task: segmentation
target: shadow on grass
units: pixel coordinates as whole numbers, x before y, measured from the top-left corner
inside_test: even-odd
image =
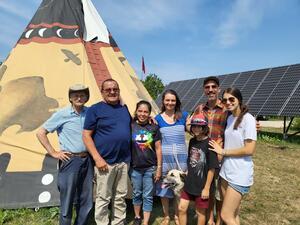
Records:
[[[159,217],[163,216],[162,215],[162,210],[159,198],[154,197],[156,198],[154,198],[153,210],[151,214],[150,220],[149,224],[159,224]],[[131,225],[129,224],[133,224],[134,216],[134,210],[132,202],[132,200],[128,199],[126,201],[127,206],[126,209],[126,224]],[[94,207],[91,213],[88,225],[96,225],[96,223],[94,219]]]
[[[159,197],[154,197],[153,207],[153,211],[152,211],[149,223],[149,225],[160,225],[163,219],[163,214],[161,205]],[[133,224],[134,216],[134,210],[133,208],[132,201],[128,199],[126,201],[127,206],[126,213],[126,224],[131,225]],[[194,216],[194,209],[191,207],[188,212],[188,217],[189,225],[196,225],[197,223],[196,219]],[[171,218],[170,225],[175,225],[173,218],[174,216],[174,207],[172,207],[173,205],[171,200],[170,205],[170,212]],[[94,220],[94,208],[91,214],[90,219],[88,225],[96,225],[95,221]]]

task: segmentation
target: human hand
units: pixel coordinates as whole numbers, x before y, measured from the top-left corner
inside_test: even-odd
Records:
[[[108,170],[108,165],[105,160],[101,158],[102,159],[95,160],[95,166],[102,172],[107,172]]]
[[[51,153],[51,156],[56,159],[63,161],[68,161],[70,158],[72,154],[72,153],[65,151],[53,151],[55,152]]]
[[[157,125],[158,124],[156,120],[154,120],[156,119],[151,116],[149,116],[148,120],[149,124],[153,124]]]
[[[223,138],[220,136],[219,136],[216,141],[220,146],[223,146]]]
[[[259,121],[257,119],[256,122],[256,130],[258,133],[261,129],[261,126]]]
[[[210,139],[209,144],[212,148],[209,148],[209,150],[216,152],[218,154],[222,155],[223,149],[216,141],[212,140],[211,141]]]
[[[204,104],[203,106],[203,104],[199,104],[196,109],[195,109],[193,114],[191,115],[196,114],[203,113]]]
[[[154,182],[158,182],[160,179],[162,175],[162,173],[161,168],[157,168],[156,173],[154,177]]]
[[[204,188],[201,193],[201,198],[204,199],[208,199],[209,197],[209,189],[206,189]]]
[[[192,116],[193,115],[188,116],[186,120],[186,124],[189,125],[191,124],[191,120]]]

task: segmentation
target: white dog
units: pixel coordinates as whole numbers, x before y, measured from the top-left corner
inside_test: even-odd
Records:
[[[184,182],[186,175],[186,173],[182,171],[175,169],[173,169],[169,171],[163,180],[162,184],[162,188],[166,188],[168,187],[172,189],[177,198],[178,199],[184,186]]]

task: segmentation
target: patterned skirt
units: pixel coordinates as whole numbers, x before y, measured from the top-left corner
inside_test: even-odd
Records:
[[[188,155],[187,148],[185,144],[175,144],[171,145],[162,145],[162,179],[163,179],[170,170],[175,169],[183,171],[187,171],[187,159]],[[156,195],[162,197],[173,198],[174,196],[173,190],[169,188],[162,188],[162,180],[161,181],[156,183]]]

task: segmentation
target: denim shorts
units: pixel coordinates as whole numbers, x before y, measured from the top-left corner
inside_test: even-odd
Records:
[[[242,196],[249,193],[250,189],[250,186],[242,186],[230,183],[229,181],[228,184],[228,185],[236,191],[240,193]]]

